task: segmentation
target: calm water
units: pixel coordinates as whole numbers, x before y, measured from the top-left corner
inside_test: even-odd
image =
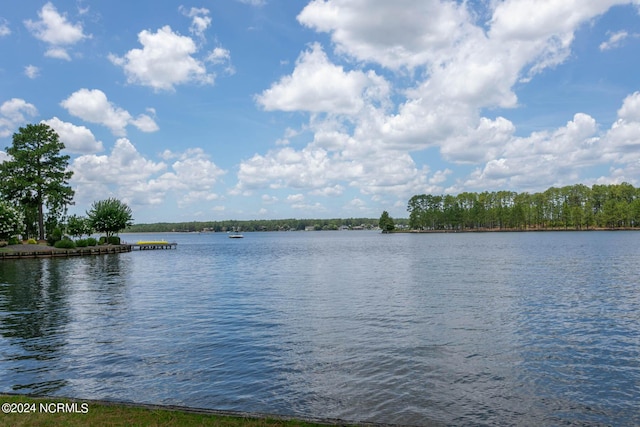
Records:
[[[0,263],[0,391],[137,402],[417,425],[435,421],[456,425],[640,425],[640,232],[591,232],[389,235],[367,232],[296,232],[292,233],[246,233],[244,239],[229,239],[222,234],[123,235],[124,240],[165,238],[178,243],[178,249],[70,259],[6,261]]]

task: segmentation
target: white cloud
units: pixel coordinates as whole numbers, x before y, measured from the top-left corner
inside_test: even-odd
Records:
[[[361,199],[356,197],[351,200],[345,205],[345,209],[352,210],[356,210],[363,211],[367,209],[366,202]]]
[[[299,194],[292,194],[287,196],[286,201],[289,203],[299,204],[303,202],[305,200],[305,196],[303,194],[297,193]]]
[[[119,136],[126,136],[126,126],[133,125],[144,132],[153,132],[158,130],[158,126],[150,116],[143,114],[134,119],[129,112],[116,106],[107,100],[107,96],[101,91],[97,89],[91,90],[83,88],[73,93],[66,99],[62,101],[60,105],[66,109],[71,114],[88,122],[100,124],[109,128],[114,135]]]
[[[24,23],[28,30],[38,39],[48,44],[49,47],[45,55],[50,57],[68,60],[71,59],[65,47],[75,44],[90,36],[84,34],[82,24],[80,23],[73,24],[68,21],[65,15],[60,15],[51,2],[47,2],[38,13],[39,21],[26,20]]]
[[[399,0],[392,2],[384,0],[354,1],[340,0],[313,0],[302,10],[297,19],[302,24],[318,31],[330,33],[338,52],[346,54],[363,61],[375,62],[392,69],[411,68],[422,66],[434,61],[445,52],[454,47],[469,27],[469,18],[464,5],[459,5],[454,2]]]
[[[39,76],[39,72],[40,72],[39,68],[33,65],[27,65],[29,66],[25,66],[24,71],[25,75],[30,79],[34,79]]]
[[[230,59],[230,51],[226,49],[220,47],[216,47],[210,54],[207,59],[209,61],[216,64],[224,63],[229,61]]]
[[[618,111],[618,119],[607,133],[605,137],[606,157],[620,164],[632,164],[640,161],[640,92],[635,92],[624,99],[622,107]]]
[[[236,0],[238,1],[241,3],[242,3],[254,6],[262,6],[266,4],[266,0]]]
[[[88,154],[100,152],[104,150],[102,142],[95,139],[95,137],[89,129],[83,126],[76,126],[71,123],[65,122],[54,116],[53,118],[42,122],[48,125],[57,132],[60,138],[60,141],[65,144],[65,149],[71,153],[84,154]]]
[[[3,18],[0,18],[0,37],[2,37],[7,36],[11,34],[11,30],[9,26],[9,24],[7,20]]]
[[[183,15],[188,17],[192,19],[192,22],[190,28],[191,33],[199,37],[200,38],[204,38],[204,33],[210,26],[212,21],[209,15],[210,11],[205,8],[197,8],[193,7],[187,10],[188,9],[181,5],[179,9]]]
[[[168,156],[176,160],[170,165],[145,158],[127,138],[120,138],[109,155],[87,155],[76,158],[71,167],[74,172],[73,183],[77,188],[77,199],[87,203],[98,194],[116,194],[128,203],[139,206],[144,205],[154,205],[163,203],[170,194],[176,196],[179,208],[191,204],[219,200],[220,196],[214,192],[214,187],[220,178],[226,172],[213,163],[202,149],[191,149],[181,153],[172,153]]]
[[[286,76],[256,97],[256,101],[267,110],[322,112],[344,114],[355,114],[364,107],[366,96],[379,100],[388,95],[388,85],[385,80],[373,72],[365,73],[358,71],[351,71],[345,72],[343,68],[332,64],[319,44],[315,42],[310,49],[302,53],[298,59],[294,71],[290,76]]]
[[[472,2],[312,0],[297,17],[301,24],[331,37],[336,56],[334,63],[317,42],[301,53],[291,74],[280,79],[256,97],[256,102],[266,110],[311,112],[306,129],[314,134],[312,142],[299,151],[288,146],[288,138],[277,140],[278,149],[241,162],[237,191],[247,192],[259,188],[295,188],[307,195],[340,195],[343,188],[352,187],[376,200],[386,195],[402,196],[417,191],[442,191],[454,172],[444,167],[434,173],[417,165],[410,153],[438,147],[444,160],[478,166],[475,171],[451,188],[527,188],[564,181],[572,183],[585,168],[614,159],[606,147],[618,145],[630,151],[637,140],[636,95],[628,98],[619,112],[620,119],[609,132],[606,144],[594,118],[579,112],[564,126],[554,130],[518,137],[516,126],[506,117],[482,117],[491,108],[517,108],[518,100],[514,88],[518,84],[526,84],[538,74],[563,62],[569,57],[576,30],[616,4],[629,3],[622,0],[599,0],[587,3],[571,0],[561,3],[529,0],[484,2],[490,17],[481,22]],[[391,71],[398,77],[387,81],[370,70],[381,66]]]
[[[155,90],[162,90],[173,91],[175,85],[191,83],[208,84],[214,84],[214,75],[207,72],[206,68],[202,62],[192,56],[199,49],[191,38],[175,33],[168,25],[160,28],[155,34],[145,29],[138,34],[138,39],[143,48],[130,50],[121,58],[110,53],[109,58],[113,64],[122,67],[126,74],[128,83],[152,87]]]
[[[601,51],[610,50],[619,47],[625,39],[629,37],[629,33],[626,31],[618,31],[620,32],[611,33],[609,38],[607,41],[600,44],[599,48]]]
[[[278,197],[269,195],[267,194],[263,194],[261,198],[262,202],[266,204],[273,204],[278,202]]]
[[[226,64],[225,68],[225,72],[229,75],[235,74],[235,69],[231,62],[231,56],[230,51],[224,48],[220,47],[215,47],[210,53],[205,60],[213,64],[218,65]]]
[[[506,188],[518,188],[537,191],[550,186],[574,184],[579,180],[580,172],[591,166],[607,162],[608,144],[599,135],[597,124],[593,118],[583,113],[577,113],[566,125],[554,131],[535,132],[528,137],[512,137],[496,153],[494,157],[486,162],[483,167],[476,169],[460,186],[469,189]]]
[[[109,155],[84,155],[76,158],[69,167],[74,173],[71,184],[76,188],[76,199],[88,204],[98,196],[105,197],[116,194],[128,203],[143,204],[159,203],[165,194],[147,183],[151,176],[166,169],[166,164],[154,162],[143,157],[128,139],[122,138],[117,140],[114,147]]]
[[[26,122],[27,120],[25,116],[34,117],[38,114],[36,107],[22,99],[17,98],[13,98],[0,105],[0,137],[6,137],[11,135],[15,129]]]

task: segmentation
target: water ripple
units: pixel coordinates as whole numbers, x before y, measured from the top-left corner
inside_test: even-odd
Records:
[[[513,233],[434,235],[394,235],[337,233],[253,233],[237,242],[222,235],[177,234],[178,249],[63,260],[30,260],[3,263],[0,270],[0,354],[3,360],[0,382],[4,390],[78,397],[419,425],[435,420],[452,425],[639,425],[637,403],[640,398],[640,294],[637,289],[640,271],[637,233]]]

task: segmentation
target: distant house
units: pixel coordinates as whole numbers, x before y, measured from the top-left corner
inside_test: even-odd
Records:
[[[314,231],[315,229],[315,228],[312,224],[311,226],[307,226],[305,227],[305,231]]]

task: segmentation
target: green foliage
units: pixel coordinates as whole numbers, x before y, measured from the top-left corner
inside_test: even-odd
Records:
[[[116,245],[120,245],[121,240],[119,236],[110,236],[107,241],[108,241],[109,244]]]
[[[79,239],[75,241],[76,248],[77,247],[86,247],[88,246],[88,242],[87,239]]]
[[[91,228],[99,232],[105,232],[107,239],[127,227],[132,225],[132,211],[126,204],[115,198],[108,199],[94,202],[91,208],[87,213],[88,218]]]
[[[358,227],[366,229],[371,229],[378,226],[378,218],[335,218],[331,219],[287,219],[255,220],[232,220],[210,221],[198,221],[175,223],[136,224],[127,228],[126,232],[192,232],[201,231],[224,232],[239,229],[245,232],[278,231],[303,231],[308,226],[318,226],[320,230],[337,230],[343,228],[352,229]],[[396,225],[409,223],[407,219],[395,219]]]
[[[8,240],[8,244],[11,245],[15,245],[20,244],[20,242],[18,238],[16,237],[12,237]]]
[[[393,220],[389,215],[387,211],[383,211],[383,212],[379,220],[379,227],[382,231],[383,233],[387,233],[393,231],[395,228],[395,224]]]
[[[413,229],[441,230],[478,229],[551,229],[632,228],[640,227],[640,190],[627,183],[608,185],[595,185],[590,188],[581,184],[558,188],[552,187],[540,193],[529,194],[506,191],[475,193],[462,193],[456,196],[448,195],[415,195],[409,201],[407,207],[409,213],[409,226]]]
[[[0,240],[5,240],[23,232],[23,225],[24,217],[19,210],[11,206],[6,202],[0,201]]]
[[[47,244],[51,246],[54,246],[56,242],[62,240],[62,231],[60,227],[56,227],[47,236]]]
[[[97,240],[95,239],[96,238],[90,237],[86,239],[87,245],[88,246],[96,246],[97,244]]]
[[[0,183],[0,192],[5,199],[10,200],[20,206],[27,222],[27,232],[31,231],[36,220],[39,239],[44,239],[45,231],[45,208],[48,216],[56,221],[64,215],[67,206],[72,202],[74,192],[68,184],[73,172],[67,170],[70,156],[59,154],[65,148],[56,132],[46,124],[41,123],[36,125],[30,124],[14,133],[12,146],[5,149],[10,158],[0,164],[0,175],[3,179]]]
[[[103,245],[107,243],[107,237],[105,236],[101,236],[99,239],[98,243],[99,245]]]
[[[31,238],[29,240],[28,238],[27,244],[33,245],[37,244],[37,241],[35,239]]]
[[[54,245],[55,248],[66,249],[72,249],[76,247],[76,245],[72,240],[68,239],[61,239],[63,240],[56,241]]]
[[[71,236],[78,237],[91,234],[93,230],[92,231],[91,225],[87,217],[73,215],[68,218],[67,225],[67,231]]]

